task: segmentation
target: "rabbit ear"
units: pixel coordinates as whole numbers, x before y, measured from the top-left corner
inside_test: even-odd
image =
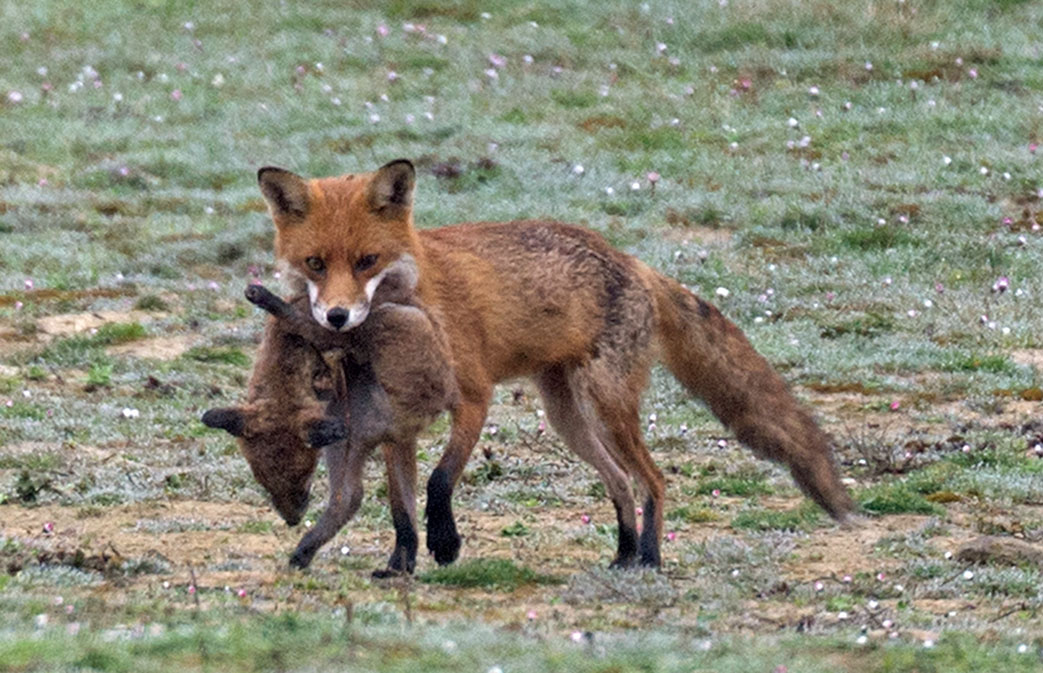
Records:
[[[243,434],[245,427],[245,418],[243,414],[239,409],[233,408],[214,408],[205,412],[201,419],[204,424],[212,428],[225,430],[234,436],[239,437]]]

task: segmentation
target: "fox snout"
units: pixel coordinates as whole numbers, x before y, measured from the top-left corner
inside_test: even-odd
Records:
[[[348,321],[350,316],[350,312],[340,307],[336,307],[327,311],[326,316],[327,322],[336,330],[341,329]]]
[[[363,323],[368,316],[370,309],[370,301],[365,298],[349,306],[331,305],[321,299],[319,289],[315,284],[309,281],[308,285],[312,314],[316,322],[328,330],[341,332],[347,331]]]
[[[346,331],[358,326],[365,320],[368,315],[369,309],[369,303],[365,302],[348,309],[343,308],[338,306],[330,309],[325,312],[325,322],[317,319],[324,326],[334,331]]]

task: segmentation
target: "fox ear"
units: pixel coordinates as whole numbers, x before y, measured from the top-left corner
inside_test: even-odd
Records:
[[[415,182],[415,168],[409,160],[403,159],[397,159],[386,164],[376,171],[369,188],[368,196],[370,205],[373,210],[391,215],[396,215],[402,210],[409,210],[412,205]]]
[[[245,420],[244,416],[238,409],[232,408],[214,408],[205,412],[201,419],[204,424],[212,428],[225,430],[235,437],[241,437],[245,428]]]
[[[301,218],[305,216],[308,210],[308,191],[307,184],[304,179],[293,173],[277,167],[264,167],[258,170],[257,176],[260,189],[267,202],[273,218],[287,216]]]

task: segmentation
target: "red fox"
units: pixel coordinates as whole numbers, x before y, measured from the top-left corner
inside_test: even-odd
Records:
[[[452,408],[449,441],[427,484],[427,546],[439,565],[455,561],[462,543],[452,514],[451,496],[483,427],[495,383],[516,377],[531,377],[541,394],[548,420],[568,446],[598,472],[614,505],[618,523],[618,545],[613,567],[660,566],[665,483],[643,440],[639,404],[653,362],[658,359],[741,440],[761,456],[786,463],[800,488],[837,520],[847,520],[855,506],[838,477],[828,439],[742,332],[713,306],[634,257],[614,249],[593,231],[557,222],[531,221],[465,224],[418,231],[413,222],[414,166],[407,160],[395,160],[372,173],[308,180],[280,168],[260,168],[257,177],[276,229],[275,255],[296,288],[307,292],[315,320],[331,331],[350,331],[365,322],[381,280],[403,266],[416,268],[416,299],[444,328],[459,396]],[[643,507],[643,525],[639,531],[632,482],[636,485]],[[362,487],[356,479],[348,490]]]

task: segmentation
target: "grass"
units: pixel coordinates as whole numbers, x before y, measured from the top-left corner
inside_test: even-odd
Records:
[[[424,583],[464,588],[476,588],[493,589],[501,591],[513,591],[527,585],[549,585],[560,584],[563,580],[550,575],[542,574],[504,559],[476,559],[434,569],[419,575],[418,580]]]
[[[874,673],[895,670],[979,670],[1032,671],[1039,663],[1034,653],[1018,653],[1010,640],[985,643],[960,637],[945,638],[930,650],[902,644],[876,644],[860,647],[838,641],[825,641],[809,647],[802,639],[789,636],[762,640],[728,639],[706,648],[700,639],[619,635],[575,643],[564,637],[535,639],[531,634],[502,633],[483,627],[467,630],[458,627],[418,626],[403,634],[401,626],[355,626],[336,621],[290,615],[252,619],[228,611],[222,618],[190,621],[172,628],[118,626],[105,632],[106,643],[86,634],[69,635],[61,625],[47,626],[33,639],[0,643],[0,654],[8,670],[32,671],[61,669],[109,671],[162,671],[170,660],[180,661],[182,670],[261,671],[307,659],[325,667],[345,665],[345,650],[354,653],[349,660],[352,670],[381,673],[408,670],[418,664],[431,671],[485,670],[604,671],[690,671],[693,667],[730,673],[752,670],[771,670],[780,666],[812,672],[831,671],[838,661],[854,673]]]
[[[241,350],[234,347],[206,347],[201,346],[190,349],[185,353],[185,357],[201,362],[208,363],[219,363],[226,364],[238,367],[248,367],[250,364],[250,358]]]
[[[795,509],[783,511],[760,509],[752,509],[741,512],[731,520],[731,527],[737,530],[764,531],[774,530],[791,531],[811,530],[821,521],[821,510],[810,504],[805,504]]]
[[[907,513],[939,515],[944,513],[944,508],[932,502],[905,484],[900,483],[877,485],[858,493],[856,497],[862,510],[878,515]]]
[[[0,5],[0,192],[0,517],[20,545],[94,558],[119,554],[149,572],[112,575],[36,564],[0,578],[0,670],[271,670],[352,667],[361,670],[776,670],[1030,670],[1039,663],[1038,577],[1023,569],[983,571],[966,581],[947,541],[986,532],[1034,536],[1043,517],[1043,463],[1029,452],[1039,443],[1041,208],[1039,4],[1019,0],[845,3],[786,0],[672,3],[433,2],[260,4],[246,17],[226,0],[199,7],[104,0],[81,7],[50,1]],[[299,534],[274,516],[232,439],[199,423],[203,410],[241,401],[263,319],[241,296],[253,279],[279,289],[270,222],[254,181],[257,167],[276,164],[312,176],[362,171],[407,156],[418,166],[417,225],[532,217],[578,222],[717,303],[785,377],[835,437],[864,426],[866,438],[838,444],[839,466],[874,527],[896,526],[902,544],[846,550],[848,537],[799,497],[787,472],[755,459],[662,372],[655,372],[641,417],[658,416],[647,440],[667,480],[666,572],[656,576],[605,573],[615,548],[615,517],[601,483],[540,424],[534,390],[513,383],[498,390],[479,448],[454,496],[466,562],[437,570],[422,553],[408,632],[398,589],[368,579],[393,543],[382,467],[368,463],[361,512],[303,575],[286,575],[285,561]],[[443,453],[449,424],[444,418],[420,438],[419,473],[425,477]],[[855,642],[886,618],[897,624],[898,641]],[[96,327],[50,329],[47,318],[83,315]],[[808,577],[852,574],[854,582],[817,591]],[[320,471],[308,516],[313,521],[327,492]],[[924,516],[947,533],[919,531]],[[942,603],[969,607],[950,618]],[[863,614],[870,599],[886,614]],[[509,552],[516,561],[482,561]]]

